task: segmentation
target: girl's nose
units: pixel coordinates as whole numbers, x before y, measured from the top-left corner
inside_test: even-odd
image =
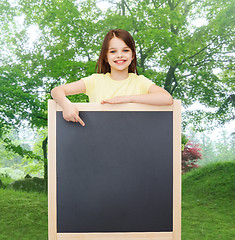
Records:
[[[122,56],[122,51],[118,51],[118,57],[121,58]]]

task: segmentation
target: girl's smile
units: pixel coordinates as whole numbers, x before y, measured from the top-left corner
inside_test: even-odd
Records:
[[[115,64],[122,64],[126,62],[126,60],[118,60],[113,62],[117,63]]]

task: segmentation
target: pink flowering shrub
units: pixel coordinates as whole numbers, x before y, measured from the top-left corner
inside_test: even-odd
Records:
[[[185,173],[190,171],[191,169],[199,167],[198,166],[198,160],[202,158],[201,149],[199,145],[197,144],[193,144],[192,142],[188,141],[184,148],[182,152],[182,173]]]

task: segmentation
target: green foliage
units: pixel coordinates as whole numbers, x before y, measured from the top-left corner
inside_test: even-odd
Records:
[[[4,178],[8,178],[12,180],[12,181],[23,178],[24,177],[24,173],[20,168],[18,165],[13,165],[15,166],[7,167],[0,168],[0,178],[2,179],[3,176],[3,180],[4,182]]]
[[[6,1],[0,4],[3,14],[9,13],[6,19],[2,18],[2,25],[9,25],[5,30],[2,39],[7,39],[11,53],[11,66],[5,58],[0,67],[0,75],[4,82],[1,88],[1,92],[8,97],[2,99],[0,106],[3,116],[0,120],[2,128],[11,125],[19,125],[23,118],[29,120],[33,126],[41,127],[47,124],[46,100],[50,97],[50,90],[55,86],[68,82],[72,82],[93,73],[104,35],[112,28],[122,28],[131,32],[136,42],[138,55],[138,67],[139,71],[173,94],[174,98],[180,98],[185,106],[189,106],[197,100],[206,106],[216,108],[216,113],[206,113],[186,113],[185,122],[194,121],[195,125],[200,125],[200,118],[206,119],[209,123],[216,119],[221,123],[228,121],[233,117],[234,98],[230,93],[234,91],[234,87],[231,76],[233,55],[229,54],[232,50],[234,45],[234,20],[233,16],[234,4],[221,0],[204,2],[198,1],[177,2],[171,1],[166,2],[158,1],[112,1],[111,7],[104,13],[96,5],[97,1],[93,0],[86,1],[82,0],[60,1],[49,0],[45,2],[38,0],[19,0],[17,4],[11,5]],[[70,97],[71,101],[87,102],[88,98],[83,94]],[[24,24],[17,26],[13,21],[16,16],[24,16]],[[34,27],[37,34],[34,42],[29,44],[31,35],[29,29]],[[204,23],[200,26],[195,26],[194,20],[203,17]],[[222,69],[222,74],[216,76],[212,71],[217,68]]]
[[[3,140],[5,145],[5,149],[9,151],[13,151],[12,152],[16,153],[22,157],[25,156],[28,158],[33,158],[31,159],[40,160],[38,161],[42,160],[41,157],[33,153],[32,151],[24,149],[21,145],[17,145],[13,144],[11,140],[8,138],[4,138]]]
[[[20,155],[14,153],[10,151],[6,151],[5,147],[4,147],[2,139],[0,139],[0,167],[8,167],[14,164],[20,164],[22,159],[22,157],[18,156]]]
[[[20,167],[24,172],[26,174],[34,175],[38,176],[43,177],[44,167],[45,163],[46,165],[48,160],[44,159],[44,155],[42,147],[42,143],[45,139],[47,136],[47,129],[45,128],[41,128],[34,132],[34,143],[32,148],[32,152],[37,156],[40,158],[39,161],[35,158],[32,157],[30,158],[25,155],[23,159],[22,160],[21,167]]]
[[[12,148],[14,148],[20,151],[21,150],[24,148],[28,150],[29,150],[30,147],[26,144],[22,144],[19,138],[18,134],[19,133],[15,130],[10,129],[12,130],[7,132],[9,133],[4,134],[0,140],[0,166],[3,167],[13,167],[17,165],[21,164],[22,160],[22,156],[21,156],[16,152],[8,150],[6,148],[7,143],[6,142],[9,142]],[[8,139],[6,141],[5,143],[4,139]]]
[[[190,114],[186,113],[185,123],[193,121],[196,128],[200,129],[200,118],[204,119],[211,124],[215,118],[219,123],[223,123],[232,119],[234,115],[233,107],[234,103],[233,98],[230,93],[234,92],[234,84],[231,84],[231,80],[225,79],[223,75],[214,75],[214,69],[219,68],[223,71],[228,71],[232,72],[232,67],[231,63],[235,57],[230,54],[234,45],[234,27],[235,23],[232,12],[234,12],[234,6],[231,2],[219,1],[207,1],[203,2],[197,1],[178,2],[170,1],[166,2],[158,1],[125,1],[125,7],[126,11],[119,11],[115,9],[110,14],[112,20],[115,19],[115,14],[125,12],[125,18],[129,17],[131,19],[127,23],[136,41],[139,54],[138,66],[142,68],[144,72],[150,69],[157,69],[158,76],[161,76],[161,80],[156,82],[172,93],[174,97],[182,100],[184,106],[188,106],[197,101],[208,107],[215,107],[215,114],[205,112],[202,116],[200,112]],[[204,18],[204,23],[200,26],[196,26],[193,21],[199,18]],[[114,26],[118,26],[118,22],[113,24]],[[123,29],[128,29],[126,25]]]
[[[183,151],[185,146],[188,142],[189,141],[185,134],[181,134],[181,150]]]
[[[4,188],[5,189],[10,183],[14,181],[14,179],[13,179],[6,173],[1,173],[1,169],[0,171],[0,182],[3,184],[0,184],[0,188]]]
[[[46,105],[45,101],[42,101],[39,95],[40,90],[39,89],[43,84],[42,80],[37,81],[33,81],[34,79],[29,77],[25,75],[27,73],[22,71],[22,66],[18,66],[17,64],[13,64],[13,65],[0,68],[1,83],[0,88],[1,95],[0,102],[1,117],[0,118],[0,128],[1,126],[0,135],[1,135],[9,129],[13,127],[19,126],[23,120],[28,120],[32,126],[36,126],[39,127],[46,124]]]
[[[24,173],[25,174],[30,174],[34,176],[38,176],[43,177],[44,175],[44,161],[36,161],[33,159],[23,158],[22,161],[21,165],[19,167]]]
[[[0,172],[7,173],[15,179],[17,179],[24,174],[24,175],[28,174],[32,174],[38,176],[43,176],[44,164],[44,160],[41,145],[42,138],[47,134],[47,130],[42,131],[42,130],[38,132],[38,135],[35,135],[38,142],[36,142],[32,151],[31,147],[27,144],[21,142],[24,142],[28,139],[20,139],[17,131],[12,130],[5,134],[4,134],[2,139],[0,139],[0,162],[2,169],[0,167]],[[30,133],[25,130],[20,130],[27,132],[23,137],[28,138]],[[17,174],[17,170],[21,172]]]

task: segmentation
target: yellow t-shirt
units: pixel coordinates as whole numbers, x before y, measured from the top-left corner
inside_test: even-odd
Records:
[[[88,77],[82,78],[86,87],[86,92],[85,94],[89,96],[89,99],[91,103],[99,103],[103,100],[105,100],[118,96],[134,95],[147,94],[150,86],[154,83],[143,75],[137,75],[133,73],[129,73],[129,77],[127,79],[121,80],[114,80],[110,78],[110,73],[105,73],[107,74],[92,74],[92,75]]]

